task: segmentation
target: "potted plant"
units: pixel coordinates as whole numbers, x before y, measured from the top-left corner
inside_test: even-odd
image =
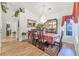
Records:
[[[20,8],[16,10],[14,14],[15,17],[19,17],[18,16],[21,14],[19,13],[24,11]]]
[[[7,8],[7,3],[5,2],[1,2],[1,8],[4,13],[7,13],[8,7]]]
[[[37,31],[38,30],[42,30],[43,28],[43,24],[42,23],[38,23],[36,26]]]

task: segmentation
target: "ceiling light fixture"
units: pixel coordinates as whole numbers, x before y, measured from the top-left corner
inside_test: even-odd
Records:
[[[46,5],[43,4],[42,7],[42,14],[40,20],[43,24],[46,20],[45,13],[45,9]]]

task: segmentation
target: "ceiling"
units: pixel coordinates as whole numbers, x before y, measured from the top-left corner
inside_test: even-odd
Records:
[[[73,2],[8,2],[8,4],[11,4],[9,5],[15,8],[19,7],[24,8],[26,8],[31,12],[38,16],[41,16],[42,14],[47,15],[52,14],[50,13],[54,14],[59,13],[65,11],[73,10]]]

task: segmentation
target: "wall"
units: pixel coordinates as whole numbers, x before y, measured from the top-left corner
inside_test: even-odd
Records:
[[[22,32],[26,32],[30,29],[27,27],[27,19],[37,20],[38,19],[37,16],[36,16],[32,13],[26,9],[25,8],[25,12],[24,13],[20,13],[20,17],[19,22],[20,22],[19,33],[19,38],[21,42],[22,38]],[[27,36],[26,37],[27,39]]]
[[[19,19],[20,21],[21,29],[20,27],[21,32],[26,32],[28,30],[27,25],[27,19],[31,19],[36,20],[38,19],[38,17],[26,9],[25,8],[25,12],[23,16],[22,14],[21,17],[16,17],[18,18],[14,17],[14,15],[15,11],[20,7],[14,6],[8,3],[7,5],[9,9],[8,10],[6,14],[4,12],[0,12],[2,13],[1,19],[2,17],[3,22],[2,20],[2,36],[3,38],[6,37],[6,24],[9,23],[10,23],[11,27],[11,33],[15,31],[16,33],[17,31],[17,29],[18,25],[17,27],[18,21]],[[16,35],[16,39],[18,36],[19,35]],[[12,35],[11,34],[11,36],[12,36]]]
[[[6,25],[7,23],[11,23],[12,21],[10,20],[14,20],[13,17],[12,17],[14,12],[12,12],[16,10],[13,10],[12,6],[11,6],[7,4],[8,9],[6,14],[5,12],[4,14],[3,10],[1,13],[2,17],[1,15],[2,21],[2,38],[6,37]]]
[[[79,57],[79,39],[78,35],[79,37],[78,28],[78,24],[75,24],[75,37],[74,44],[77,56],[78,55]]]
[[[1,46],[1,39],[2,39],[1,37],[2,33],[1,35],[2,28],[2,24],[1,13],[1,2],[0,4],[0,48]]]
[[[78,19],[78,24],[75,24],[75,28],[76,26],[75,31],[76,29],[75,34],[76,36],[74,41],[76,53],[79,57],[79,17]]]
[[[22,32],[25,32],[26,34],[27,30],[27,21],[25,13],[20,13],[19,26],[19,38],[21,42],[22,40]]]
[[[26,31],[30,28],[27,28],[27,19],[37,20],[36,21],[38,20],[38,16],[35,15],[26,9],[25,8],[25,13],[22,15],[21,15],[20,19],[22,20],[21,23],[22,23],[21,26],[23,27],[22,31]],[[21,12],[21,14],[22,14],[22,13]]]
[[[79,55],[79,16],[78,18],[78,33],[77,31],[78,35],[78,40],[76,40],[76,46],[78,57]]]

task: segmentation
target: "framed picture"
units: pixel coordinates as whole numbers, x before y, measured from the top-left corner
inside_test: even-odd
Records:
[[[27,27],[35,27],[36,23],[36,21],[31,19],[28,19],[27,22]]]

